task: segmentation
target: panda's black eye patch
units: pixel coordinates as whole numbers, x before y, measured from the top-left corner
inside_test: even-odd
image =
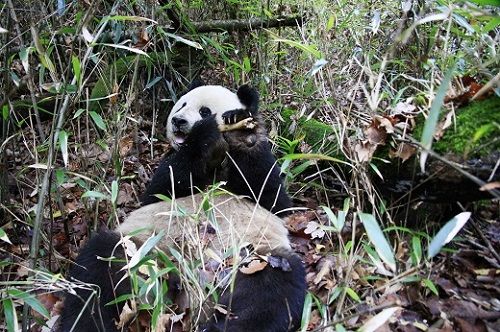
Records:
[[[211,110],[207,107],[201,107],[199,111],[200,114],[202,118],[205,118],[211,115],[212,114]]]

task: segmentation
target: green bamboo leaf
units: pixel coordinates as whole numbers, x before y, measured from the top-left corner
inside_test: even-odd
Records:
[[[85,113],[85,109],[78,109],[76,113],[75,114],[72,119],[75,119],[78,118],[84,111]]]
[[[127,294],[129,293],[121,295],[120,296],[109,302],[105,304],[105,306],[109,306],[114,305],[118,303],[120,303],[128,300],[134,298],[134,295],[132,294]]]
[[[305,52],[310,54],[319,59],[321,58],[321,53],[317,48],[315,45],[306,45],[299,42],[287,39],[279,38],[275,38],[274,41],[277,42],[281,42]]]
[[[307,331],[307,328],[309,324],[312,308],[313,299],[311,293],[308,292],[305,299],[303,308],[301,324],[301,330],[299,331],[303,332]]]
[[[29,306],[34,310],[43,316],[47,318],[51,315],[48,311],[35,296],[29,293],[14,288],[10,288],[7,292],[10,296],[19,299],[23,300]]]
[[[110,20],[119,21],[129,21],[136,22],[145,21],[157,24],[157,22],[149,18],[138,16],[131,16],[117,15],[113,15],[115,16],[110,16],[105,18],[103,21],[112,21]]]
[[[89,197],[99,199],[108,199],[108,196],[100,192],[94,191],[86,191],[81,197],[81,198],[85,198]]]
[[[12,299],[8,298],[4,298],[0,303],[3,303],[3,309],[8,332],[15,332],[19,331],[18,320],[17,315]]]
[[[76,78],[76,81],[78,85],[80,84],[81,70],[81,64],[79,58],[75,56],[72,56],[72,65],[74,74]]]
[[[111,201],[113,205],[116,205],[119,190],[118,189],[118,182],[115,180],[113,180],[111,187]]]
[[[437,255],[440,251],[443,246],[452,240],[470,218],[471,214],[470,212],[462,212],[454,217],[445,224],[432,240],[429,246],[428,253],[428,257],[429,259]]]
[[[51,72],[51,73],[55,73],[56,70],[54,65],[52,61],[47,53],[44,53],[39,56],[39,57],[41,64]]]
[[[122,270],[129,269],[127,268],[132,268],[138,264],[156,245],[163,237],[165,232],[162,230],[156,235],[148,238],[132,257],[129,262],[127,266],[123,267]]]
[[[0,229],[0,240],[1,240],[10,244],[12,244],[5,231],[1,228]]]
[[[487,33],[493,30],[499,26],[500,24],[500,17],[494,16],[489,16],[487,22],[482,29],[482,33]],[[495,0],[493,1],[498,1],[496,0]]]
[[[89,113],[91,117],[94,122],[101,130],[106,131],[106,125],[102,118],[99,114],[94,111],[89,112]]]
[[[167,36],[174,39],[191,47],[198,49],[203,50],[203,48],[201,44],[197,42],[189,40],[180,36],[173,34],[169,33],[165,33],[166,35]]]
[[[343,218],[337,218],[333,212],[329,207],[325,206],[321,206],[321,207],[325,212],[327,215],[329,219],[329,220],[334,227],[336,232],[340,232],[342,229],[344,225],[344,222],[345,218],[341,219]],[[339,217],[340,217],[340,210],[339,212]]]
[[[440,85],[433,101],[432,102],[429,114],[425,122],[421,139],[421,144],[424,149],[431,149],[432,146],[433,136],[436,130],[437,124],[438,123],[440,110],[442,105],[455,70],[454,64],[447,72]],[[428,152],[422,151],[420,159],[420,165],[422,173],[426,172],[425,171],[425,163],[428,156]]]
[[[334,26],[335,22],[335,15],[334,17],[333,15],[329,17],[326,25],[326,30],[327,32],[331,30]]]
[[[61,130],[59,134],[59,139],[60,147],[65,167],[69,166],[68,165],[68,135],[66,131],[62,130]]]
[[[339,323],[335,325],[335,331],[338,332],[347,332],[347,331],[344,326]]]
[[[500,6],[500,2],[497,0],[468,0],[474,3],[483,6],[487,6],[485,5],[492,6]]]
[[[243,60],[243,68],[246,73],[249,73],[251,70],[251,64],[250,60],[246,55]]]
[[[134,53],[148,57],[150,56],[145,52],[139,49],[132,47],[127,46],[120,44],[101,43],[100,45],[107,46],[120,49],[126,50],[131,52]]]
[[[357,302],[361,302],[361,300],[359,296],[352,288],[348,287],[345,288],[345,289],[348,296],[352,298],[353,300]]]
[[[427,279],[423,279],[422,281],[425,287],[429,288],[432,292],[433,293],[437,296],[439,296],[439,293],[437,288],[433,282],[429,279],[425,278]]]
[[[29,70],[29,48],[22,47],[19,53],[19,56],[24,69],[27,73]]]
[[[2,107],[2,116],[4,121],[7,121],[9,117],[9,113],[10,114],[8,105],[7,104]]]
[[[365,228],[368,237],[374,246],[376,251],[380,257],[389,267],[393,272],[396,270],[396,266],[395,261],[393,250],[389,243],[385,237],[381,229],[374,216],[370,214],[362,213],[358,213],[358,217],[359,216]]]
[[[422,250],[420,238],[419,236],[413,236],[412,239],[412,256],[414,260],[414,265],[418,265],[420,263],[422,256]]]
[[[331,157],[327,155],[314,153],[290,153],[279,159],[282,160],[296,160],[300,159],[317,160],[323,160],[335,162],[345,164],[351,166],[353,166],[349,163],[344,161],[337,158]]]
[[[154,86],[156,84],[164,78],[162,76],[158,76],[156,77],[146,84],[145,88],[143,89],[146,90],[147,90]]]

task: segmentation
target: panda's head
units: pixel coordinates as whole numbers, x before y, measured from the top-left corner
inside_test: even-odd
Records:
[[[224,87],[216,85],[198,85],[185,94],[176,102],[171,111],[167,120],[167,136],[173,148],[178,150],[186,140],[192,129],[195,123],[209,116],[214,116],[218,124],[223,124],[222,114],[228,111],[243,109],[247,110],[252,114],[257,113],[259,96],[256,90],[246,85],[241,86],[236,93],[235,93]]]

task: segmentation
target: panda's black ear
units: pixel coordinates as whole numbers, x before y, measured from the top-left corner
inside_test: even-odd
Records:
[[[259,99],[259,95],[256,89],[247,85],[243,85],[239,87],[237,91],[237,95],[241,103],[246,106],[251,113],[253,113],[257,112],[258,108]]]
[[[200,79],[195,79],[189,84],[188,88],[186,92],[188,92],[198,87],[206,85],[204,81]]]

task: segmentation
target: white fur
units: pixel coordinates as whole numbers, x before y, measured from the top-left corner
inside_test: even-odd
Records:
[[[176,102],[169,115],[167,122],[167,137],[174,148],[178,149],[179,147],[175,139],[172,128],[172,119],[174,116],[183,118],[188,121],[189,129],[198,121],[202,119],[201,115],[199,113],[200,107],[208,107],[216,117],[217,123],[221,124],[223,123],[222,114],[227,111],[246,108],[241,102],[236,94],[224,87],[215,85],[206,85],[195,88],[184,95]]]
[[[136,230],[145,228],[147,230],[133,237],[136,242],[142,243],[152,234],[164,229],[165,235],[164,240],[157,245],[168,253],[168,247],[173,247],[180,251],[188,248],[200,251],[200,244],[204,243],[203,256],[213,257],[214,252],[218,257],[223,257],[223,253],[229,248],[235,248],[235,253],[239,253],[239,249],[251,243],[257,252],[264,255],[273,249],[291,249],[288,237],[288,233],[283,220],[261,207],[243,198],[228,194],[206,196],[202,194],[197,194],[191,197],[177,198],[174,203],[160,202],[142,207],[132,212],[116,230],[125,235]],[[216,231],[215,236],[206,236],[206,224],[210,224]],[[210,208],[207,214],[201,207],[204,199],[208,200]]]

